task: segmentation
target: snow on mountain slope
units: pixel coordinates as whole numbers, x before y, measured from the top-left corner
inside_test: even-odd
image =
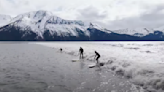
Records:
[[[74,36],[78,36],[77,30],[80,30],[86,34],[84,35],[89,35],[89,31],[88,33],[87,28],[90,26],[87,26],[83,23],[85,22],[74,20],[67,20],[61,19],[61,18],[54,15],[50,12],[44,11],[35,11],[27,13],[20,15],[19,15],[16,17],[12,19],[11,24],[15,26],[17,26],[21,28],[21,30],[31,30],[36,33],[40,36],[42,37],[43,33],[47,30],[49,30],[52,36],[55,33],[57,33],[58,36],[67,36],[69,35]]]
[[[61,36],[75,36],[77,37],[82,33],[87,36],[90,36],[90,31],[86,29],[97,29],[101,31],[109,34],[113,32],[113,33],[130,35],[132,36],[143,37],[150,34],[151,33],[153,33],[158,30],[164,33],[164,28],[162,27],[152,29],[148,28],[144,28],[128,29],[112,30],[108,30],[96,24],[92,23],[88,24],[81,21],[75,20],[66,20],[56,16],[51,13],[51,12],[41,10],[39,11],[34,11],[22,14],[19,15],[11,19],[11,17],[10,16],[0,15],[0,26],[9,25],[13,26],[18,27],[22,30],[20,31],[31,31],[35,33],[40,37],[44,38],[43,35],[46,32],[44,31],[48,31],[50,34],[50,36],[56,34],[54,35]]]
[[[113,30],[112,32],[120,34],[126,34],[134,36],[142,37],[147,35],[151,33],[154,33],[155,30],[154,29],[142,28],[139,28],[135,29],[127,29]]]
[[[164,26],[159,26],[161,27],[154,28],[154,30],[160,31],[164,33]]]
[[[10,22],[11,21],[11,17],[8,15],[4,15],[0,14],[0,26],[2,26]]]

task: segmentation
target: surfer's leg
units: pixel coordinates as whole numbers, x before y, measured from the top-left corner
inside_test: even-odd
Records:
[[[82,60],[84,58],[83,55],[83,51],[82,54]]]
[[[82,59],[82,55],[83,56],[81,51],[80,54],[80,59]]]
[[[96,59],[97,61],[97,63],[98,65],[99,61],[100,56],[99,55]]]
[[[98,57],[96,57],[96,61],[98,65]]]

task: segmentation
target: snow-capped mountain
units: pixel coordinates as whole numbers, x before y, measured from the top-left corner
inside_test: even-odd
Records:
[[[4,15],[0,14],[0,27],[10,22],[11,20],[11,16],[7,15]]]
[[[17,16],[12,19],[11,19],[10,23],[9,23],[3,27],[1,27],[0,31],[9,30],[13,29],[14,27],[14,30],[18,31],[19,28],[19,31],[24,32],[23,36],[25,36],[29,34],[29,32],[31,32],[38,36],[36,37],[38,38],[45,39],[45,35],[47,35],[52,36],[51,40],[52,39],[54,35],[58,37],[70,37],[70,36],[74,37],[78,37],[83,35],[84,36],[88,38],[90,36],[90,32],[87,29],[92,27],[93,30],[95,28],[105,32],[105,30],[101,27],[95,24],[91,23],[89,24],[91,25],[86,25],[84,22],[76,20],[66,20],[61,18],[54,15],[50,12],[40,10],[42,11],[36,11],[30,12],[23,14]]]
[[[78,36],[78,33],[74,30],[79,29],[85,33],[86,35],[90,34],[86,31],[86,28],[83,22],[82,21],[78,21],[74,20],[75,21],[61,19],[60,17],[54,16],[51,12],[43,11],[33,11],[35,12],[24,13],[26,14],[19,15],[16,17],[12,19],[12,25],[16,26],[21,28],[21,30],[25,30],[29,29],[40,36],[43,37],[43,32],[44,34],[45,30],[49,30],[51,35],[54,35],[52,34],[57,33],[58,36],[67,36],[69,34],[73,36]]]
[[[0,40],[83,40],[87,41],[89,40],[93,40],[91,41],[98,40],[150,40],[148,39],[155,40],[164,40],[164,38],[163,31],[145,28],[141,29],[130,29],[112,30],[108,30],[98,25],[93,23],[87,24],[79,20],[66,20],[52,14],[51,12],[41,10],[39,11],[35,11],[22,14],[12,18],[9,16],[1,15],[0,18],[0,23],[3,23],[1,28],[0,26]]]

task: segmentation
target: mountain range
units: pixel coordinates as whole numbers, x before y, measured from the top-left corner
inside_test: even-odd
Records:
[[[7,15],[0,15],[0,41],[163,41],[164,39],[164,30],[161,26],[161,28],[147,29],[149,28],[133,29],[128,29],[110,30],[93,23],[88,24],[82,21],[78,20],[66,20],[54,15],[50,12],[41,10],[37,11],[34,11],[22,14],[19,15],[15,17],[11,17]]]

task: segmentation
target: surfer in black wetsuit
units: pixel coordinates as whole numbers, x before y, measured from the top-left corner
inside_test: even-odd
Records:
[[[99,62],[98,59],[100,58],[100,54],[96,51],[95,52],[96,56],[95,54],[95,57],[98,65]]]
[[[80,59],[84,58],[83,57],[83,52],[84,52],[83,48],[80,47],[79,51],[80,55]]]

